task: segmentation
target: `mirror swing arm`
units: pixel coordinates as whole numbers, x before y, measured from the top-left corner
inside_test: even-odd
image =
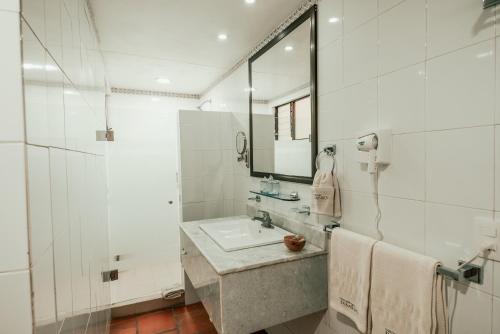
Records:
[[[317,111],[317,16],[317,5],[314,5],[304,13],[280,33],[249,59],[248,63],[249,93],[249,127],[250,133],[249,144],[250,175],[254,177],[267,177],[272,175],[274,179],[291,182],[308,184],[312,184],[316,168],[315,162],[318,151]],[[311,148],[310,165],[311,163],[311,176],[306,176],[288,175],[277,173],[273,173],[258,171],[254,169],[254,160],[255,156],[253,151],[254,143],[253,104],[253,98],[254,92],[252,76],[252,65],[257,59],[263,55],[287,36],[307,20],[310,20],[310,90],[311,112],[311,132],[310,136]]]

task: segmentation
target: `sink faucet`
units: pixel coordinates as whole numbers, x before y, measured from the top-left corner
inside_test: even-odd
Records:
[[[271,229],[275,227],[272,224],[272,220],[270,216],[269,212],[262,210],[258,210],[257,212],[262,214],[262,217],[257,217],[259,216],[254,217],[253,220],[256,220],[261,222],[262,224],[261,225],[262,227]]]

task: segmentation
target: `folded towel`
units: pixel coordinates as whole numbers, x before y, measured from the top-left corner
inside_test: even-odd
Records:
[[[342,214],[341,209],[340,191],[338,181],[336,175],[331,171],[325,172],[318,170],[315,175],[313,183],[311,188],[312,192],[311,213],[336,217],[341,217]]]
[[[360,332],[366,333],[369,328],[369,297],[371,270],[372,251],[376,240],[342,229],[335,229],[332,233],[331,241],[330,260],[329,283],[329,307],[334,310],[350,318],[356,325]]]
[[[436,274],[436,270],[439,262],[435,259],[405,250],[379,241],[374,247],[373,253],[371,290],[370,295],[370,305],[372,316],[372,334],[448,334],[447,309],[445,301],[445,288],[442,276]]]

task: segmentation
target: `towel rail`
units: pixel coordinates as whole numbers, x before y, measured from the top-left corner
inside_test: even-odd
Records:
[[[476,265],[472,264],[468,264],[458,269],[449,268],[440,264],[437,268],[436,272],[441,275],[454,281],[464,283],[468,283],[472,282],[478,284],[483,284],[483,267]],[[323,226],[323,230],[327,235],[329,239],[333,230],[340,227],[340,223],[334,222],[331,224]]]

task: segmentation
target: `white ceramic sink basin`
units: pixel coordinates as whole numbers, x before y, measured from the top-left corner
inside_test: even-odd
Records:
[[[249,218],[242,218],[218,223],[200,224],[200,228],[225,251],[229,252],[243,249],[256,247],[283,242],[283,237],[291,233],[284,230],[276,226],[272,229],[265,228],[261,226],[261,222],[252,220]]]

